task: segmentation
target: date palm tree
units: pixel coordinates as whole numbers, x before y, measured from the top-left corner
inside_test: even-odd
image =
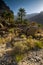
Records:
[[[26,13],[24,8],[20,8],[18,14],[18,18],[22,23],[23,21],[23,19]]]

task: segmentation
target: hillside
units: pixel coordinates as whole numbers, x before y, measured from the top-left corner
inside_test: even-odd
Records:
[[[5,0],[0,0],[0,23],[6,27],[9,26],[9,22],[8,24],[9,20],[8,17],[11,19],[15,16],[13,16],[13,11],[11,10],[9,6],[7,6],[7,4],[3,1]],[[10,16],[11,17],[9,17],[9,16]]]
[[[11,12],[11,11],[9,7],[10,6],[7,6],[5,2],[2,0],[0,0],[0,15],[5,11]]]
[[[40,12],[39,14],[28,19],[31,21],[34,21],[38,23],[43,24],[43,12]]]

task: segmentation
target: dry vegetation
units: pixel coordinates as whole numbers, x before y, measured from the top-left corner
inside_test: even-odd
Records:
[[[14,13],[12,12],[8,12],[6,11],[2,13],[0,17],[1,17],[0,22],[1,23],[0,26],[0,49],[2,52],[6,51],[4,52],[7,53],[11,55],[13,58],[14,56],[17,62],[23,59],[25,55],[25,54],[29,52],[29,50],[35,50],[42,49],[43,47],[43,27],[39,27],[41,26],[39,24],[34,22],[30,23],[29,22],[29,21],[23,19],[23,18],[25,15],[26,14],[24,8],[20,8],[18,13],[18,17],[16,21],[14,19]],[[20,15],[20,13],[21,13],[21,14]],[[3,50],[4,51],[2,51],[2,50]],[[1,56],[1,55],[0,54],[0,56]]]

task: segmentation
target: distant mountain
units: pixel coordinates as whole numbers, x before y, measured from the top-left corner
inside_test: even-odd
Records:
[[[28,19],[34,16],[38,15],[38,13],[31,13],[33,14],[28,14],[24,17],[27,19]]]
[[[43,12],[40,12],[39,14],[29,18],[30,21],[35,21],[35,22],[43,24]]]
[[[32,17],[37,15],[39,13],[34,13],[30,14],[27,14],[24,18],[24,19],[28,19]],[[17,14],[16,16],[15,14],[15,21],[18,17]]]

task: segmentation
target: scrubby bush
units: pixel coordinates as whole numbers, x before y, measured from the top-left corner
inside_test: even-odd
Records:
[[[26,35],[23,34],[19,37],[26,39]]]
[[[35,40],[28,38],[27,40],[27,44],[26,44],[29,48],[30,49],[34,48],[35,44],[34,43]]]
[[[28,38],[27,41],[26,46],[30,48],[28,49],[39,48],[43,48],[43,42],[41,41],[30,38]]]
[[[38,41],[36,42],[35,43],[35,47],[38,48],[43,48],[43,43],[39,41]]]
[[[30,34],[30,36],[28,36],[28,39],[32,39],[33,38]]]
[[[43,38],[41,38],[40,41],[43,42]]]
[[[8,30],[10,31],[8,32],[12,32],[10,33],[14,32],[14,28],[12,28]]]
[[[24,54],[18,54],[20,55],[16,55],[15,58],[17,62],[21,61],[24,57]]]
[[[13,50],[11,54],[13,55],[11,56],[15,56],[16,61],[18,62],[24,58],[24,54],[27,53],[27,52],[29,48],[27,47],[25,42],[18,41],[20,42],[16,42],[15,41]]]
[[[16,54],[20,54],[26,52],[28,49],[29,48],[25,45],[26,44],[22,42],[18,42],[14,44],[14,51]]]
[[[5,38],[0,38],[0,44],[5,44],[6,43]]]

